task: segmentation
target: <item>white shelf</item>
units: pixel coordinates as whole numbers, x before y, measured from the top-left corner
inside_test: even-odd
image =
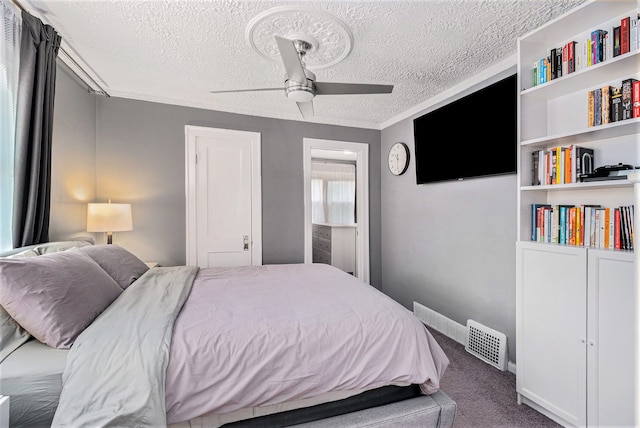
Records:
[[[634,0],[591,0],[521,38],[518,42],[518,67],[520,92],[518,96],[518,199],[516,283],[517,389],[518,401],[528,404],[565,426],[632,426],[634,405],[632,392],[635,366],[618,355],[621,348],[624,355],[632,354],[633,332],[620,328],[636,318],[634,306],[629,304],[637,287],[633,273],[638,255],[629,250],[605,249],[554,243],[532,242],[532,204],[567,205],[599,205],[610,208],[638,204],[632,180],[640,178],[640,172],[631,173],[628,179],[532,186],[532,155],[535,151],[577,145],[594,150],[594,167],[620,163],[640,166],[640,117],[588,128],[588,92],[606,86],[620,86],[623,80],[633,78],[640,80],[640,51],[635,50],[533,87],[533,64],[570,41],[583,42],[595,28],[609,31],[610,37],[624,16],[636,16],[639,4]]]
[[[575,190],[595,189],[612,188],[630,188],[634,185],[626,179],[621,179],[619,180],[608,180],[588,182],[575,183],[551,185],[521,186],[520,191],[552,191]]]
[[[619,137],[635,135],[639,145],[640,143],[640,137],[637,136],[640,131],[640,118],[634,118],[597,126],[584,128],[569,132],[556,134],[538,138],[521,141],[521,146],[526,146],[534,148],[539,148],[559,146],[564,146],[574,144],[582,144],[597,140],[602,140]]]

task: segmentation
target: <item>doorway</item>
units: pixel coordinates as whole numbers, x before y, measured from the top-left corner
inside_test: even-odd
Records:
[[[305,264],[313,262],[312,181],[312,159],[317,158],[326,158],[330,152],[340,158],[340,152],[351,152],[356,168],[356,195],[355,210],[357,214],[357,220],[355,226],[355,276],[367,283],[370,281],[369,262],[369,185],[368,144],[342,141],[304,138],[303,144],[304,174],[304,208]]]
[[[186,148],[186,180],[187,264],[203,267],[261,265],[262,260],[260,144],[261,138],[259,133],[192,126],[185,126]]]

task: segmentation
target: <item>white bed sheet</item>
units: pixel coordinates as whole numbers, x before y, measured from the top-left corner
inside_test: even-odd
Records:
[[[14,351],[0,364],[0,395],[10,396],[10,427],[27,426],[49,426],[55,413],[62,388],[62,374],[64,370],[68,349],[54,349],[36,340],[31,340]]]

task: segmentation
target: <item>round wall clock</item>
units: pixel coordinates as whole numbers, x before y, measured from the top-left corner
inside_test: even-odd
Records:
[[[409,149],[407,145],[401,142],[396,142],[398,143],[393,144],[389,151],[388,158],[388,166],[391,173],[397,176],[401,175],[407,170],[409,163],[410,158],[410,154]]]

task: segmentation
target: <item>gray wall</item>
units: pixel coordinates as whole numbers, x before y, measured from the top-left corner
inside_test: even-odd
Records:
[[[368,143],[370,147],[370,275],[372,286],[381,287],[380,241],[380,130],[364,129],[264,118],[141,101],[93,96],[97,105],[78,114],[77,110],[84,108],[85,95],[79,86],[76,91],[67,89],[74,82],[63,82],[59,87],[66,97],[56,101],[56,121],[74,117],[87,122],[87,130],[95,123],[95,163],[95,199],[100,202],[132,203],[134,231],[114,233],[114,242],[121,244],[144,260],[157,261],[166,266],[186,264],[185,175],[185,125],[195,125],[257,132],[261,133],[262,168],[263,264],[304,262],[304,212],[303,137]],[[66,157],[75,152],[70,140],[81,139],[86,135],[77,128],[59,126],[54,133],[55,150]],[[67,217],[67,211],[62,208],[55,213],[55,230],[83,229],[87,218]],[[61,186],[75,171],[73,165],[55,170],[55,181]],[[104,237],[99,233],[97,242],[104,242]]]
[[[51,197],[50,240],[62,240],[78,235],[91,236],[86,231],[86,215],[87,203],[96,200],[96,156],[95,133],[96,97],[90,93],[76,81],[76,77],[65,66],[59,66],[57,72],[52,151],[52,180]]]
[[[515,260],[517,184],[515,174],[451,182],[417,185],[415,176],[413,118],[425,114],[425,110],[384,129],[382,133],[381,165],[382,171],[382,291],[412,310],[414,300],[464,326],[468,318],[508,335],[509,361],[515,362]],[[482,144],[481,149],[490,148],[490,142],[480,142],[462,132],[442,138],[450,132],[434,130],[433,144],[452,144],[452,158],[434,161],[442,168],[455,163],[455,150],[472,150],[474,145]],[[407,172],[398,178],[388,171],[386,155],[392,144],[399,141],[405,142],[409,146],[412,158]]]
[[[86,201],[132,202],[135,230],[116,234],[114,240],[144,259],[158,261],[165,265],[185,264],[185,198],[184,126],[188,124],[253,131],[262,133],[263,237],[263,263],[302,262],[304,254],[302,141],[305,137],[370,143],[370,175],[371,282],[408,308],[416,301],[463,325],[471,318],[508,335],[510,361],[515,362],[515,291],[516,179],[514,175],[417,186],[413,159],[403,177],[391,176],[386,165],[386,155],[392,143],[403,140],[413,150],[413,117],[423,114],[426,110],[379,131],[262,118],[183,107],[91,95],[65,72],[58,72],[54,136],[51,239],[83,232],[86,224]]]

